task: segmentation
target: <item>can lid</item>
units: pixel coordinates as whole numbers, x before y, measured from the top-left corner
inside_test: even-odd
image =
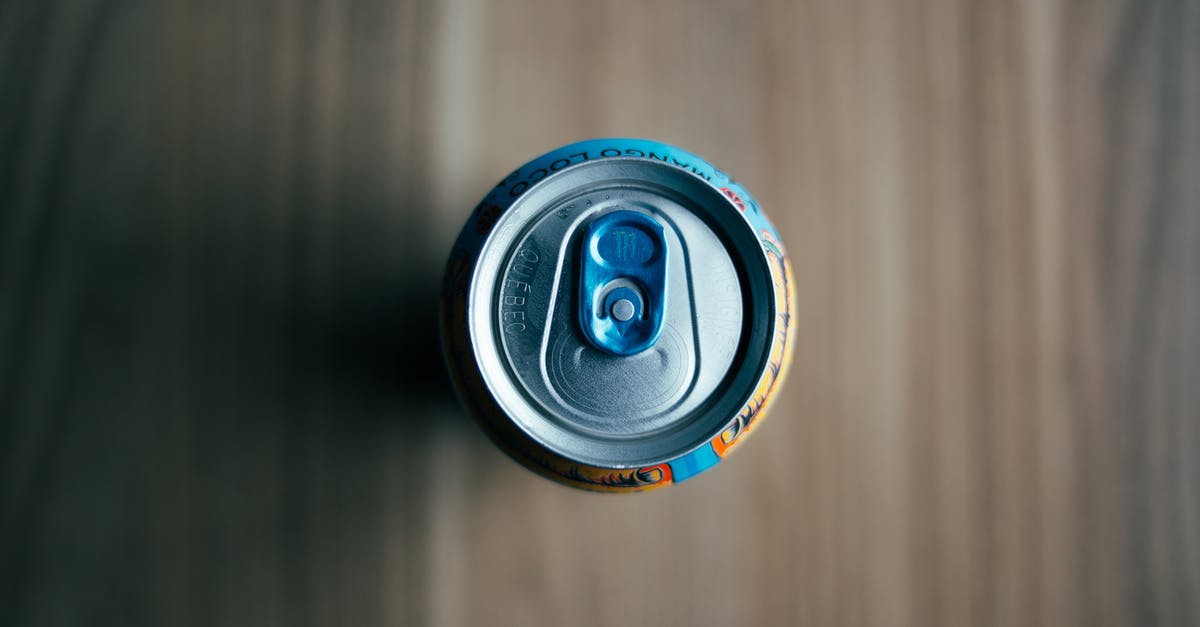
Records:
[[[468,329],[487,388],[515,425],[544,447],[568,459],[604,467],[638,467],[674,459],[715,437],[751,396],[769,354],[775,311],[770,272],[756,236],[722,192],[695,175],[652,159],[612,158],[570,166],[532,186],[502,215],[481,250],[468,297]]]

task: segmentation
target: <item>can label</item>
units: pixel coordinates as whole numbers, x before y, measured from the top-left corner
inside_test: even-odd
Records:
[[[449,371],[461,398],[488,436],[509,455],[535,472],[571,486],[598,491],[638,491],[679,483],[715,465],[743,440],[764,417],[788,368],[794,331],[790,318],[794,299],[791,269],[778,234],[751,195],[726,174],[695,155],[675,147],[644,139],[597,139],[570,144],[535,159],[500,180],[471,213],[448,259],[442,291],[442,342]],[[632,164],[666,165],[698,179],[719,193],[741,217],[741,225],[752,233],[769,274],[769,302],[774,319],[765,324],[770,330],[761,370],[739,410],[726,414],[718,433],[677,456],[647,465],[589,463],[568,457],[539,443],[508,414],[490,390],[469,325],[471,287],[487,240],[498,235],[497,226],[519,200],[542,182],[579,165],[614,159],[628,160]],[[617,355],[635,352],[658,336],[652,308],[663,304],[636,291],[596,294],[596,286],[608,280],[609,267],[591,267],[583,259],[579,292],[581,334],[590,337],[593,345]],[[532,277],[542,270],[551,252],[518,246],[499,279],[497,324],[504,334],[531,333],[534,322],[528,309],[533,294]],[[598,223],[593,231],[604,237],[605,230],[629,225],[646,233],[645,242],[619,232],[596,244],[606,255],[632,259],[649,278],[637,284],[652,283],[665,269],[652,263],[655,230],[612,213],[606,223]],[[600,322],[586,317],[597,312],[613,314]]]

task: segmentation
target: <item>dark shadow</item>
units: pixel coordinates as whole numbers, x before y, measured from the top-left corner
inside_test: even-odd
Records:
[[[310,345],[312,350],[303,352],[308,362],[299,365],[311,373],[312,379],[339,397],[353,396],[384,400],[452,405],[456,402],[442,356],[439,335],[438,306],[439,284],[431,277],[438,276],[431,267],[428,272],[391,281],[344,279],[353,289],[341,297],[328,315],[295,321],[301,329],[297,342]]]

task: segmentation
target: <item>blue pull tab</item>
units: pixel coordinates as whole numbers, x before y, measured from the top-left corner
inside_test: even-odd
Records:
[[[663,226],[651,216],[622,209],[602,216],[588,225],[581,252],[581,295],[579,307],[581,325],[585,336],[598,348],[613,354],[624,356],[632,355],[651,347],[657,340],[661,331],[666,302],[667,247]]]

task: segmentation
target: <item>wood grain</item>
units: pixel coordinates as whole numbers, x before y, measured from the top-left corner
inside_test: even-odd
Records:
[[[1197,625],[1200,612],[1200,5],[1189,1],[845,2],[486,2],[16,0],[0,5],[0,620],[7,625],[1063,625]],[[477,196],[524,159],[574,139],[608,135],[656,137],[704,155],[754,191],[782,231],[799,283],[797,355],[779,407],[753,440],[717,470],[668,491],[614,498],[574,492],[532,476],[494,450],[449,395],[435,338],[435,298],[444,254]]]

